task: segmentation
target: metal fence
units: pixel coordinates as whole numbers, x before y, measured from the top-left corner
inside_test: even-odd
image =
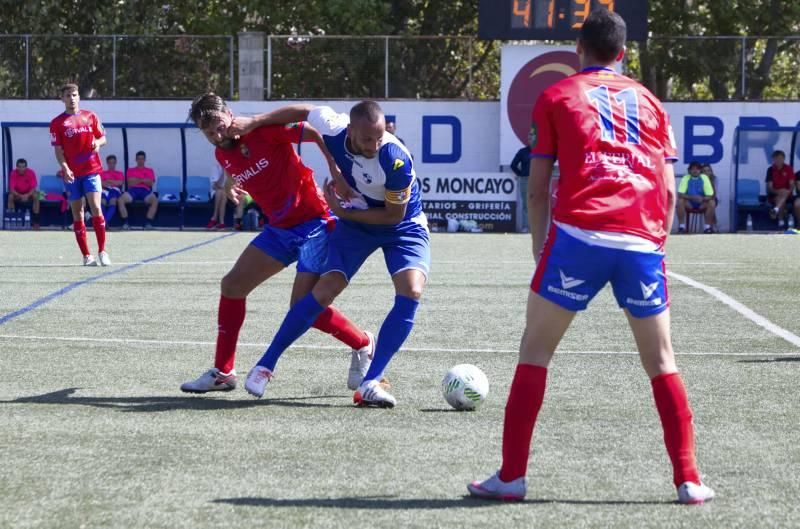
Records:
[[[795,100],[800,99],[800,85],[796,82],[800,74],[800,37],[700,37],[685,36],[681,37],[655,37],[644,43],[631,44],[627,65],[632,76],[639,79],[663,100],[711,100],[728,101]]]
[[[266,36],[265,40],[264,95],[265,99],[291,99],[387,98],[497,100],[500,92],[500,43],[467,37],[329,36]],[[56,88],[66,80],[76,80],[96,98],[190,98],[202,89],[212,89],[230,99],[237,99],[235,76],[237,50],[235,36],[168,36],[98,35],[89,36],[37,35],[0,35],[0,98],[56,98]],[[655,37],[644,43],[630,43],[626,72],[639,79],[663,100],[800,100],[800,37]]]
[[[471,37],[409,37],[387,36],[363,37],[335,36],[284,36],[266,36],[265,60],[266,64],[266,98],[271,99],[304,98],[320,99],[339,98],[471,99],[497,99],[499,95],[500,75],[500,47],[496,43],[481,41]]]
[[[57,88],[66,81],[76,81],[95,98],[186,98],[195,95],[199,87],[212,88],[229,97],[234,97],[235,39],[231,36],[203,36],[191,35],[169,36],[95,35],[0,35],[0,98],[48,99],[57,97]]]

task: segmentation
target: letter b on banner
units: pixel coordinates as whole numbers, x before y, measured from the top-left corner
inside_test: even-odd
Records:
[[[423,116],[422,121],[422,144],[423,148],[422,163],[445,163],[449,164],[456,163],[460,160],[462,149],[462,129],[460,120],[454,116],[443,115],[439,116]],[[437,147],[441,148],[442,145],[447,145],[448,142],[442,139],[443,134],[443,129],[449,128],[451,137],[449,153],[439,152],[433,152],[434,126],[439,130],[436,135],[437,143]]]

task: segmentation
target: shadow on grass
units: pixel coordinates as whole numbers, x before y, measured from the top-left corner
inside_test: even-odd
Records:
[[[478,499],[468,496],[457,498],[415,499],[411,498],[398,498],[394,496],[366,496],[364,497],[315,498],[284,499],[259,497],[222,498],[213,500],[213,503],[220,503],[241,506],[289,508],[305,507],[310,508],[366,509],[378,510],[409,509],[483,508],[506,505],[505,502]],[[539,504],[605,505],[667,505],[677,503],[668,501],[603,500],[535,499],[528,499],[519,503],[532,505]]]
[[[788,356],[784,357],[777,357],[761,359],[757,359],[739,360],[738,363],[765,363],[788,362],[800,362],[800,356]]]
[[[199,411],[214,410],[230,410],[248,408],[259,406],[272,406],[306,408],[337,408],[352,407],[352,405],[309,402],[318,399],[342,399],[347,398],[339,395],[326,395],[297,397],[293,398],[256,400],[248,397],[247,400],[232,400],[195,396],[152,396],[130,397],[82,397],[73,395],[81,388],[68,388],[61,390],[36,396],[24,397],[7,401],[0,401],[0,404],[23,404],[74,405],[113,409],[125,412],[159,412],[185,410],[195,410]]]
[[[469,413],[476,410],[457,410],[453,408],[424,408],[419,410],[420,412],[425,413]]]

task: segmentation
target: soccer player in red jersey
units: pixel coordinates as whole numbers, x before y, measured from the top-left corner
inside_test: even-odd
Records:
[[[84,196],[92,214],[92,221],[98,245],[98,260],[103,267],[112,264],[105,249],[106,229],[105,220],[101,211],[101,196],[102,188],[100,174],[103,170],[98,150],[108,142],[102,125],[95,112],[79,109],[80,98],[77,84],[65,84],[61,89],[61,98],[66,110],[50,122],[50,132],[51,144],[54,148],[56,158],[63,172],[65,184],[68,192],[73,219],[73,230],[79,247],[82,253],[84,266],[97,266],[97,261],[90,253],[87,241],[82,200]]]
[[[676,152],[667,115],[661,104],[649,91],[631,79],[617,74],[611,67],[624,56],[626,25],[619,15],[600,8],[591,13],[581,30],[576,49],[584,70],[544,90],[534,107],[529,192],[529,217],[537,265],[528,299],[526,328],[522,340],[519,359],[506,407],[503,435],[502,465],[498,473],[482,482],[473,482],[467,487],[472,496],[505,500],[523,500],[527,490],[526,474],[533,428],[544,396],[548,364],[575,315],[609,282],[634,334],[643,368],[650,379],[680,503],[693,504],[710,500],[715,493],[702,482],[696,465],[692,414],[671,345],[669,305],[664,264],[664,244],[671,227],[675,203],[675,179],[672,165]],[[560,167],[556,202],[548,232],[549,184],[556,159]]]
[[[302,141],[315,141],[326,157],[333,172],[337,168],[319,133],[306,123],[259,127],[236,139],[228,138],[227,131],[233,120],[233,115],[221,98],[211,92],[194,99],[189,117],[216,147],[215,156],[226,173],[226,184],[231,200],[237,204],[242,191],[249,193],[268,219],[268,224],[243,252],[230,272],[222,279],[218,318],[219,326],[214,367],[195,380],[181,385],[182,391],[196,393],[233,390],[236,386],[234,363],[238,335],[245,318],[245,301],[248,294],[259,285],[296,261],[297,271],[291,297],[291,304],[307,295],[317,282],[327,255],[328,234],[334,227],[335,219],[330,216],[328,206],[313,177],[313,172],[302,163],[293,146]],[[328,307],[313,323],[314,327],[333,336],[353,349],[347,387],[354,390],[359,386],[370,365],[374,346],[374,336],[360,329],[334,307]]]

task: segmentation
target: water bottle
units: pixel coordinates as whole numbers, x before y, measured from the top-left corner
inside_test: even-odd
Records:
[[[787,225],[788,229],[794,229],[795,227],[795,222],[794,215],[790,215],[789,217],[788,215]]]
[[[753,222],[751,214],[748,213],[746,219],[746,231],[748,232],[752,232],[753,230]]]
[[[26,209],[24,215],[24,229],[29,230],[31,227],[31,216],[29,210]]]

